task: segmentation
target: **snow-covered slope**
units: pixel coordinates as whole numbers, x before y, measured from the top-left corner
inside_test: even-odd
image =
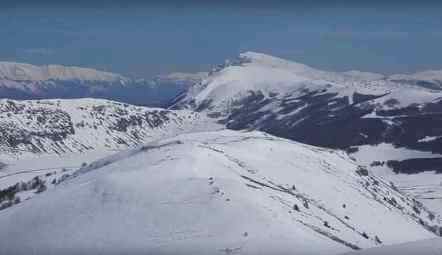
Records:
[[[442,209],[441,185],[437,184],[442,182],[441,176],[435,173],[442,173],[442,129],[436,127],[442,126],[442,90],[416,82],[408,82],[400,75],[388,76],[377,74],[354,71],[338,73],[318,70],[308,66],[259,53],[247,52],[239,56],[237,60],[231,61],[214,69],[206,79],[194,86],[174,103],[173,108],[189,108],[207,113],[233,129],[258,129],[275,135],[318,146],[342,149],[353,152],[359,149],[363,152],[352,155],[369,166],[381,156],[390,178],[393,172],[406,175],[424,172],[428,181],[405,182],[401,178],[399,184],[405,190],[414,186],[429,187],[422,190]],[[410,75],[416,80],[437,80],[441,72],[433,71]],[[392,148],[385,154],[375,152],[385,147]],[[376,168],[382,175],[387,172]],[[423,180],[419,176],[415,180]],[[396,157],[397,152],[402,156]]]
[[[211,125],[203,114],[187,111],[170,111],[158,108],[140,107],[111,101],[95,99],[73,99],[71,100],[35,100],[26,101],[0,100],[0,158],[22,159],[28,157],[33,157],[43,154],[59,154],[91,151],[96,150],[119,150],[165,136],[173,135],[179,132],[187,132],[200,128],[210,129]]]
[[[37,157],[33,157],[14,159],[10,158],[6,160],[4,155],[0,156],[0,161],[4,161],[4,166],[0,168],[0,192],[10,187],[22,182],[27,182],[36,177],[43,179],[46,179],[47,175],[54,179],[54,173],[61,176],[77,169],[83,165],[116,153],[114,150],[97,150],[93,151],[88,151],[85,153],[68,153],[60,155],[47,154],[43,155],[41,154]]]
[[[440,218],[429,219],[429,212],[415,201],[401,194],[385,183],[359,167],[343,153],[309,146],[278,138],[259,132],[225,131],[186,134],[153,142],[139,148],[102,159],[78,170],[73,176],[55,185],[49,185],[47,190],[27,200],[0,211],[0,254],[51,254],[68,253],[94,254],[98,253],[115,254],[151,253],[160,254],[221,254],[238,252],[245,254],[337,254],[348,250],[429,238],[435,235],[429,229],[439,231]]]
[[[358,252],[346,253],[346,255],[417,255],[415,254],[424,255],[440,255],[442,252],[442,239],[440,238],[418,241],[396,245],[387,246],[383,247],[373,248]]]
[[[442,155],[441,153],[433,153],[430,151],[425,151],[393,146],[395,145],[385,143],[374,145],[365,145],[353,147],[355,151],[350,155],[357,160],[359,164],[364,165],[368,167],[379,176],[381,176],[386,180],[394,182],[397,187],[405,192],[412,195],[437,212],[442,213],[442,171],[440,159]]]

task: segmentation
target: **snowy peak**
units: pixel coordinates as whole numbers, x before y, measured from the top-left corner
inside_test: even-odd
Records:
[[[299,98],[313,94],[327,96],[337,100],[342,99],[347,101],[349,105],[372,100],[374,105],[380,109],[406,107],[410,105],[431,102],[440,97],[440,91],[408,83],[394,81],[380,74],[356,71],[340,72],[331,72],[315,69],[302,64],[254,52],[247,52],[240,55],[237,60],[229,61],[215,69],[207,78],[196,84],[182,97],[181,102],[177,106],[187,107],[191,106],[197,110],[210,109],[224,115],[229,113],[234,106],[252,96],[263,96],[262,100],[272,101]]]
[[[432,230],[438,230],[439,218],[428,219],[429,212],[422,206],[358,166],[343,153],[309,146],[278,138],[259,132],[240,132],[224,130],[224,131],[185,134],[157,141],[138,148],[99,160],[77,171],[74,175],[51,188],[34,198],[0,212],[0,254],[26,253],[32,250],[34,254],[48,254],[49,249],[61,248],[91,254],[108,249],[118,254],[136,251],[159,254],[223,254],[238,250],[243,254],[334,254],[356,249],[434,237]]]
[[[92,81],[120,81],[128,79],[120,75],[112,73],[100,71],[94,69],[57,65],[53,65],[37,66],[29,64],[9,62],[0,62],[0,79],[4,79],[16,81],[36,81],[59,80],[69,80]]]
[[[253,52],[245,52],[240,54],[238,58],[244,63],[248,63],[256,65],[260,65],[265,66],[277,68],[288,68],[294,71],[300,72],[313,71],[319,71],[306,65],[299,63],[268,55],[261,53]]]
[[[301,63],[272,56],[260,53],[252,52],[246,52],[240,54],[238,58],[240,63],[251,65],[256,65],[265,66],[269,68],[284,69],[290,72],[306,78],[313,79],[322,79],[330,81],[342,81],[346,79],[355,80],[376,80],[383,79],[385,76],[381,74],[366,72],[357,71],[353,70],[345,72],[333,72],[320,70]]]

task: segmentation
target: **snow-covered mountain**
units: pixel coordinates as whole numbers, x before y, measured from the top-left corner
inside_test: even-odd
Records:
[[[377,111],[403,108],[415,104],[429,103],[439,99],[441,93],[437,90],[426,89],[422,87],[398,82],[400,75],[394,75],[390,77],[379,74],[353,71],[338,73],[318,70],[305,65],[258,53],[248,52],[239,55],[237,60],[228,62],[214,70],[209,76],[200,83],[193,86],[177,104],[183,106],[192,105],[200,109],[209,109],[225,116],[234,111],[234,105],[256,93],[255,97],[263,96],[267,98],[283,99],[294,101],[303,100],[302,96],[311,97],[320,96],[336,100],[341,98],[349,105],[359,104],[363,102],[372,101],[376,104],[373,110]],[[438,73],[435,71],[419,73],[408,77],[420,77],[427,73]],[[430,75],[427,79],[434,79]]]
[[[68,100],[32,100],[26,101],[0,100],[0,158],[19,158],[34,157],[40,155],[74,153],[101,150],[119,150],[138,145],[145,142],[176,134],[178,132],[188,132],[202,126],[206,129],[211,127],[204,115],[185,110],[175,111],[137,106],[99,99],[72,99]]]
[[[148,106],[161,106],[166,103],[189,86],[205,77],[204,73],[189,74],[183,73],[175,73],[167,75],[158,76],[151,80],[127,78],[119,74],[100,71],[94,69],[56,65],[37,66],[29,64],[8,62],[0,62],[0,98],[17,99],[45,99],[64,98],[66,99],[91,97],[115,100],[133,104]]]
[[[418,202],[404,195],[351,160],[345,153],[306,145],[257,132],[224,131],[185,134],[161,140],[99,160],[81,168],[71,175],[61,179],[48,175],[42,180],[20,185],[9,191],[15,204],[0,212],[0,254],[136,254],[141,253],[160,254],[337,254],[351,250],[429,238],[440,232],[441,218],[431,213]],[[33,192],[32,187],[39,193],[24,202],[13,198],[24,192]]]
[[[338,73],[319,70],[302,64],[258,53],[248,52],[241,55],[235,60],[215,68],[208,77],[179,96],[171,107],[192,109],[205,112],[214,117],[231,129],[258,129],[275,135],[318,146],[343,149],[353,152],[360,150],[355,156],[360,161],[377,168],[387,168],[378,170],[395,181],[411,192],[431,202],[435,202],[442,212],[442,193],[441,176],[434,173],[441,173],[442,153],[442,125],[442,90],[435,85],[441,80],[442,71],[424,72],[412,75],[385,75],[355,71]],[[391,172],[409,174],[425,172],[424,177],[413,183],[413,177],[399,178]],[[414,188],[419,185],[419,190]]]

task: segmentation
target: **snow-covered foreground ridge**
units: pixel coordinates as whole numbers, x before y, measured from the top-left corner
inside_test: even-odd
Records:
[[[75,152],[85,152],[93,150],[118,150],[141,144],[153,140],[183,132],[188,132],[197,128],[201,125],[205,128],[211,127],[203,115],[189,111],[171,111],[158,108],[140,107],[106,100],[94,99],[73,99],[69,100],[32,100],[26,101],[0,100],[0,151],[3,157],[21,158],[43,154],[61,154]]]
[[[407,243],[369,249],[362,251],[351,253],[347,253],[344,255],[418,255],[438,255],[442,254],[442,238],[436,238],[434,239],[424,240]]]
[[[141,147],[99,160],[77,171],[73,176],[29,200],[0,211],[0,254],[71,254],[137,254],[142,252],[150,254],[276,254],[336,254],[356,249],[435,237],[431,229],[439,231],[440,217],[434,217],[416,201],[399,193],[395,189],[358,166],[343,153],[305,145],[271,136],[260,132],[224,131],[185,134],[153,142]]]

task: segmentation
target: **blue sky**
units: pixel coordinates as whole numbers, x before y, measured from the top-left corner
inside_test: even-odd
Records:
[[[45,64],[51,63],[92,67],[140,77],[145,77],[177,71],[191,72],[208,70],[212,66],[247,50],[262,52],[290,59],[323,69],[340,71],[354,69],[385,73],[412,72],[429,69],[442,69],[442,5],[428,2],[384,5],[381,1],[370,4],[328,4],[318,1],[314,4],[270,4],[258,4],[252,1],[246,1],[241,4],[207,4],[208,1],[189,4],[185,2],[114,4],[91,0],[92,5],[54,4],[50,1],[34,5],[27,4],[3,6],[0,10],[0,60]]]

